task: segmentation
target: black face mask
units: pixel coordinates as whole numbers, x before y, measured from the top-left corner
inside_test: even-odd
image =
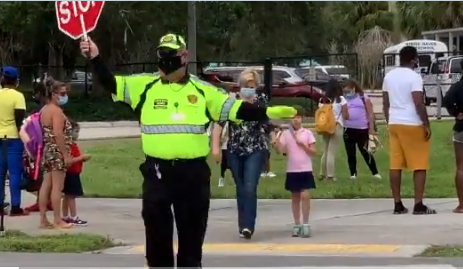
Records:
[[[176,71],[184,66],[184,65],[181,60],[181,56],[175,56],[173,57],[159,58],[158,63],[158,67],[161,71],[167,75],[168,75]]]

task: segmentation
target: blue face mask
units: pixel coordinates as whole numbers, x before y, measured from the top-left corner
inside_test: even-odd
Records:
[[[253,88],[243,88],[245,87],[241,88],[240,93],[247,97],[249,97],[255,94],[256,92],[257,91]]]
[[[66,104],[67,104],[68,100],[68,96],[66,95],[64,96],[59,96],[58,103],[61,107],[62,106]]]
[[[352,93],[346,93],[345,96],[346,99],[352,99],[356,97],[356,94],[351,92]]]

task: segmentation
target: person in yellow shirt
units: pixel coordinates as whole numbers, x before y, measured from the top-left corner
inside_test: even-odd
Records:
[[[0,156],[0,182],[4,182],[7,171],[9,173],[10,181],[9,185],[11,198],[11,205],[10,216],[21,216],[28,215],[28,212],[21,208],[21,181],[23,165],[22,159],[24,148],[23,144],[19,137],[19,131],[25,116],[26,105],[24,95],[17,90],[19,82],[19,74],[17,69],[11,66],[4,66],[1,71],[0,83],[1,87],[0,92],[0,147],[2,150]],[[0,192],[0,199],[4,199],[4,192]],[[6,157],[3,150],[6,149]]]

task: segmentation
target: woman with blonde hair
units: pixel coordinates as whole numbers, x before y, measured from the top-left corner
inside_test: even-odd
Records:
[[[240,236],[247,239],[251,238],[254,232],[257,212],[257,188],[263,167],[268,146],[264,131],[266,127],[267,122],[242,122],[238,124],[233,122],[228,122],[227,161],[235,182],[236,188],[238,211],[238,225]],[[239,77],[239,85],[241,88],[237,96],[246,102],[255,103],[261,106],[267,106],[267,99],[264,93],[259,94],[256,90],[260,83],[260,77],[256,70],[249,68],[243,71]],[[225,126],[225,122],[218,123],[222,128],[218,128],[217,133],[221,133],[223,127]]]

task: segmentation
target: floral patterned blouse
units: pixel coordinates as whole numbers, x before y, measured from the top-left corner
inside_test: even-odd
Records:
[[[255,152],[268,149],[268,141],[266,137],[266,133],[268,132],[269,122],[248,121],[244,121],[238,124],[234,122],[229,122],[228,129],[229,138],[228,139],[227,148],[232,154],[236,154],[242,156],[250,155]],[[260,106],[267,106],[268,100],[265,94],[259,94],[257,98],[257,104]],[[223,122],[219,123],[222,127],[226,124]]]

